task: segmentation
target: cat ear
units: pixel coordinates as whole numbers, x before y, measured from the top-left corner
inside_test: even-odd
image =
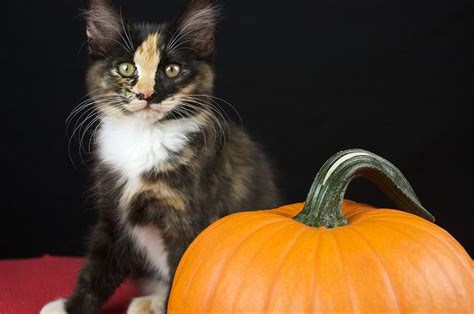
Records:
[[[213,0],[194,0],[185,11],[180,20],[179,25],[179,34],[185,40],[189,41],[193,49],[204,57],[212,56],[214,52],[215,32],[217,20],[219,14],[219,10]]]
[[[91,54],[103,55],[112,44],[120,38],[121,21],[121,17],[114,9],[107,0],[90,0],[88,9],[86,11],[87,33]]]

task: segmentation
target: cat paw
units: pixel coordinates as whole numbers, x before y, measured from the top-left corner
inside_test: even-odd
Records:
[[[65,304],[66,300],[64,299],[58,299],[47,304],[41,309],[40,314],[67,314],[67,312],[65,308]]]
[[[151,296],[143,297],[135,298],[128,307],[127,314],[164,314],[165,312],[164,306],[164,302],[158,298]]]

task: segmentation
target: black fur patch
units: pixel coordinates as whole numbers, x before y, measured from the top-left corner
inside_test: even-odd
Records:
[[[193,239],[205,228],[215,220],[228,214],[241,211],[272,208],[278,205],[278,198],[271,169],[263,151],[239,128],[228,123],[223,135],[216,134],[213,125],[208,125],[190,138],[186,146],[180,152],[174,152],[165,164],[141,175],[141,181],[136,188],[137,192],[124,202],[125,183],[118,172],[96,158],[95,166],[95,184],[93,189],[99,214],[97,223],[92,234],[87,262],[82,270],[74,293],[68,300],[66,306],[68,313],[99,313],[101,306],[125,277],[164,279],[160,273],[148,266],[145,255],[136,245],[129,232],[133,227],[151,227],[159,230],[168,254],[169,278],[173,277],[180,258]],[[193,93],[201,95],[200,101],[205,102],[211,100],[213,80],[212,65],[214,31],[212,21],[206,21],[205,28],[182,37],[181,49],[169,51],[163,48],[163,64],[170,62],[179,62],[185,71],[178,80],[165,79],[160,68],[156,79],[157,97],[168,97],[193,83]],[[99,32],[106,30],[111,37],[111,30],[99,24],[100,19],[96,17],[92,37],[92,62],[88,78],[88,89],[119,93],[128,89],[127,84],[133,84],[133,80],[119,79],[113,72],[117,63],[132,58],[126,44],[104,39]],[[122,34],[116,34],[117,40],[129,36],[135,48],[151,33],[158,31],[165,47],[195,10],[210,9],[205,18],[213,19],[212,2],[207,0],[196,0],[180,19],[170,24],[125,24]],[[91,10],[100,5],[100,12],[113,9],[103,0],[93,0],[91,4]],[[104,14],[110,18],[118,18],[117,13]],[[206,106],[197,104],[202,112],[209,110]],[[181,119],[174,115],[165,119]]]

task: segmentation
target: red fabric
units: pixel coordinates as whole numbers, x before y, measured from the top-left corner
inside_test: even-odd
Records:
[[[46,256],[42,258],[22,260],[10,260],[0,261],[0,314],[34,314],[39,313],[40,309],[47,303],[56,299],[66,297],[73,291],[78,272],[83,263],[83,259],[79,258],[67,258]],[[114,314],[125,313],[131,298],[138,294],[137,290],[130,282],[126,282],[119,288],[109,302],[105,305],[103,314]]]

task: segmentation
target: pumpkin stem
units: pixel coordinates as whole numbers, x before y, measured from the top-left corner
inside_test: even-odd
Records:
[[[357,177],[365,177],[377,185],[395,204],[400,209],[412,213],[431,221],[436,220],[421,204],[409,183],[398,168],[383,158],[370,152],[358,149],[339,152],[326,162],[316,176],[301,213],[294,218],[296,220],[310,226],[331,228],[348,225],[348,221],[342,212],[342,205],[345,193],[350,182]]]

